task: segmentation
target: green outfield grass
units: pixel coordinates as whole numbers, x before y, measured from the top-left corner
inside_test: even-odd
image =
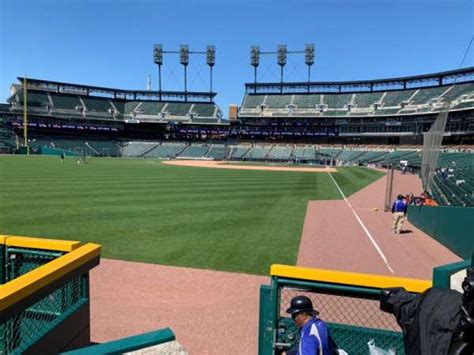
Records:
[[[90,159],[87,164],[76,164],[75,160],[69,159],[62,165],[57,157],[44,157],[0,156],[0,233],[76,240],[100,243],[103,247],[102,256],[108,258],[267,275],[272,263],[295,264],[308,200],[341,198],[328,173],[277,172],[267,171],[246,171],[169,166],[153,160]],[[378,171],[362,168],[343,168],[333,175],[345,194],[349,195],[382,176]]]

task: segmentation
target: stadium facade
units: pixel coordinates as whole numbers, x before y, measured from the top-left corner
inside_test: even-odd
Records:
[[[124,142],[131,140],[232,141],[266,141],[279,142],[381,144],[422,144],[423,133],[428,131],[439,112],[448,108],[449,114],[444,143],[463,144],[474,144],[474,67],[464,69],[426,75],[365,81],[294,83],[249,83],[245,85],[245,94],[237,116],[228,121],[222,118],[222,112],[214,101],[215,93],[197,92],[147,91],[125,90],[33,79],[27,79],[27,103],[29,140],[42,139],[100,139]],[[0,105],[1,125],[1,150],[6,151],[20,147],[23,127],[24,95],[24,78],[18,78],[19,83],[11,85],[11,95],[6,104]]]

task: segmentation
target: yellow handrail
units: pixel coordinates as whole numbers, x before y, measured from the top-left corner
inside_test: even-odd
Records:
[[[386,276],[371,274],[339,271],[300,267],[276,264],[273,264],[270,271],[271,276],[282,277],[310,281],[356,286],[376,288],[403,287],[409,292],[421,293],[432,286],[432,281],[415,279]]]

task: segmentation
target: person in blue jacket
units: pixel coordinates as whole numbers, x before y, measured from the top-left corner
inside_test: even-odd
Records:
[[[317,317],[319,312],[313,309],[312,301],[308,297],[301,295],[302,296],[297,296],[292,299],[289,307],[286,312],[289,313],[296,324],[300,329],[300,340],[296,354],[299,355],[329,355],[334,353],[333,346],[335,345],[330,337],[329,330],[325,322]]]
[[[407,211],[407,205],[405,201],[404,196],[400,194],[399,196],[398,194],[397,200],[393,203],[392,208],[392,214],[393,218],[392,231],[397,234],[401,234],[401,230]]]

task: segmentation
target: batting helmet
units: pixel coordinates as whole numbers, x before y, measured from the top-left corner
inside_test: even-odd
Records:
[[[317,315],[319,314],[319,312],[313,309],[312,301],[307,297],[305,296],[295,296],[291,301],[290,306],[286,311],[287,313],[292,314],[296,313],[303,312],[311,313]]]

